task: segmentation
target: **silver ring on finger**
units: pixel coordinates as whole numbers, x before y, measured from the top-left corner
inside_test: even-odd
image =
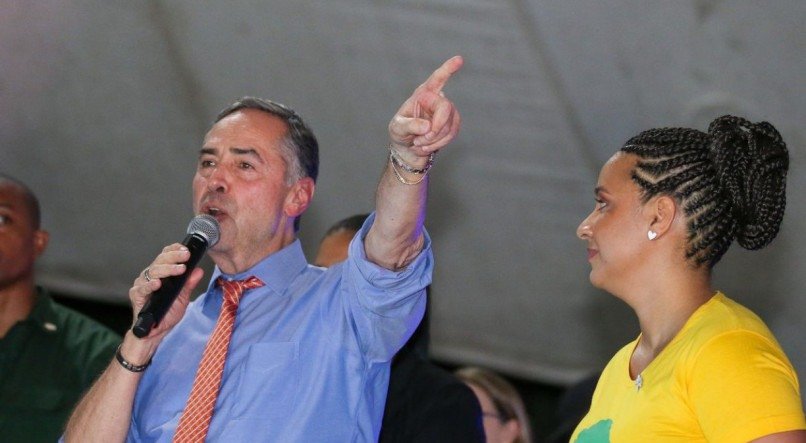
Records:
[[[143,273],[144,278],[146,282],[150,282],[152,279],[152,277],[150,275],[150,267],[146,267]]]

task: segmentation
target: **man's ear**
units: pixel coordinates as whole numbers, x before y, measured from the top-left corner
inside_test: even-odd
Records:
[[[647,204],[648,215],[650,220],[648,230],[656,233],[652,238],[660,237],[667,233],[672,227],[677,215],[677,203],[672,197],[665,195],[661,195],[650,200]]]
[[[294,183],[286,197],[284,208],[285,215],[292,217],[299,217],[307,208],[309,206],[315,191],[315,184],[312,178],[308,177],[304,177]]]
[[[49,233],[41,229],[34,232],[34,248],[37,259],[45,251],[49,242]]]

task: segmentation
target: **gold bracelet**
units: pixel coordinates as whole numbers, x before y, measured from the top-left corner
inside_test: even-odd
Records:
[[[401,174],[397,169],[397,165],[394,160],[394,156],[390,150],[390,161],[391,167],[395,176],[397,180],[403,184],[408,185],[415,185],[419,184],[425,180],[428,173],[428,168],[422,173],[422,177],[416,181],[407,181]]]
[[[392,148],[391,142],[389,146],[390,156],[390,161],[395,165],[399,167],[405,171],[409,173],[416,174],[426,174],[433,165],[435,156],[435,152],[431,152],[428,157],[427,161],[425,165],[422,169],[418,169],[413,167],[408,164],[402,159],[397,151]]]

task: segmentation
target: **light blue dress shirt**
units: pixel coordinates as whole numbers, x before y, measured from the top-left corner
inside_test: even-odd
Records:
[[[373,219],[373,214],[350,245],[348,261],[325,270],[308,264],[298,241],[266,258],[244,273],[223,276],[232,279],[242,279],[255,274],[266,286],[246,291],[241,299],[207,442],[375,442],[379,434],[388,383],[390,361],[421,320],[425,305],[425,287],[430,283],[433,264],[430,242],[427,233],[424,249],[404,271],[392,272],[367,261],[362,242]],[[183,319],[160,345],[138,387],[127,442],[167,442],[171,440],[188,398],[203,351],[216,322],[222,302],[221,290],[212,283],[222,274],[216,267],[207,291],[190,305]]]

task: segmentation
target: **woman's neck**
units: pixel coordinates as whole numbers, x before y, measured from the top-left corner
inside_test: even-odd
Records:
[[[631,304],[638,317],[641,330],[641,337],[635,349],[631,363],[631,372],[637,376],[654,358],[658,356],[680,331],[693,313],[713,296],[714,291],[711,287],[707,271],[687,269],[680,273],[668,273],[653,280],[653,284],[640,288],[640,292],[631,298]]]

